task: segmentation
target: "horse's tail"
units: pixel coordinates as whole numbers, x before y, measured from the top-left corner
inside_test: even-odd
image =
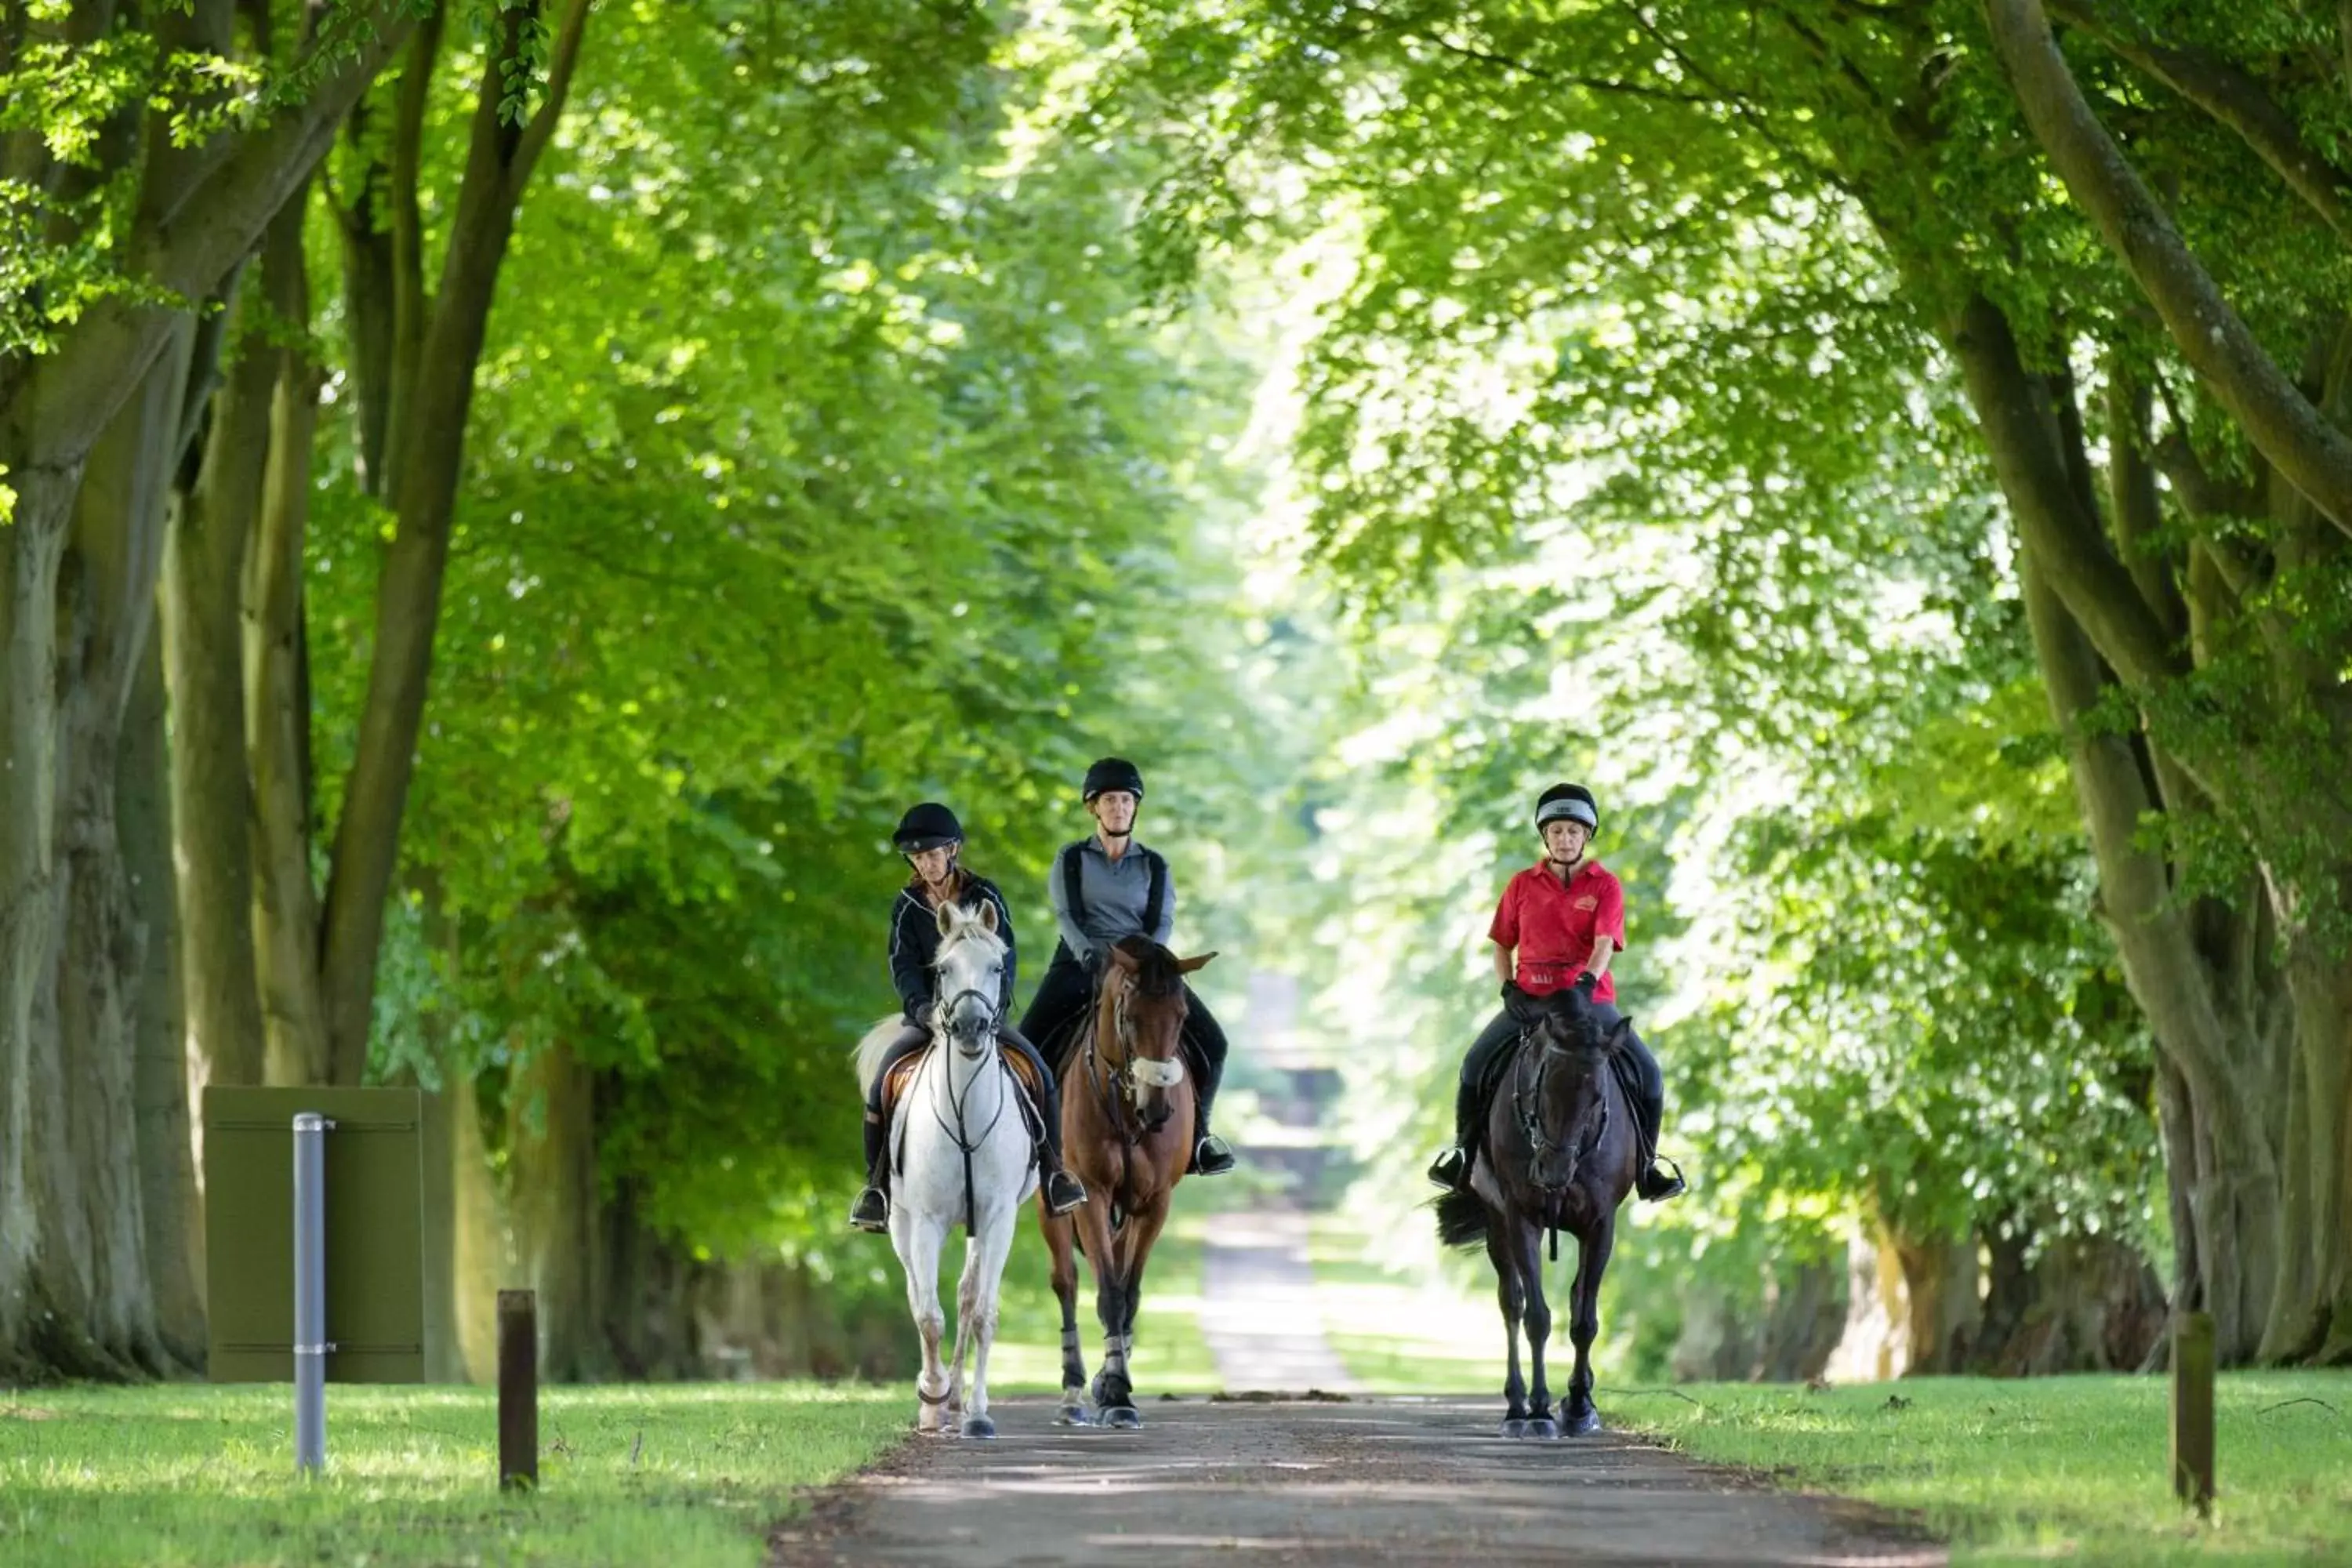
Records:
[[[885,1056],[903,1026],[903,1021],[895,1016],[879,1020],[861,1039],[854,1049],[856,1073],[862,1094],[870,1098]]]
[[[1444,1246],[1454,1247],[1465,1247],[1485,1243],[1488,1233],[1489,1213],[1486,1202],[1473,1192],[1454,1191],[1445,1194],[1434,1201],[1439,1237]]]

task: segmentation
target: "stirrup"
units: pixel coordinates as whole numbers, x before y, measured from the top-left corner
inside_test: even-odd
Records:
[[[1638,1194],[1645,1202],[1663,1202],[1682,1194],[1688,1189],[1679,1164],[1662,1156],[1654,1156],[1639,1175],[1635,1184]],[[1670,1172],[1661,1172],[1661,1165],[1670,1168]]]
[[[1066,1170],[1055,1170],[1046,1176],[1044,1185],[1044,1196],[1047,1211],[1054,1215],[1066,1215],[1088,1201],[1088,1195],[1084,1185]]]
[[[872,1234],[887,1233],[888,1228],[889,1203],[887,1196],[880,1188],[869,1185],[859,1195],[853,1205],[848,1222],[855,1228]]]
[[[1467,1186],[1470,1163],[1466,1151],[1459,1144],[1443,1150],[1427,1170],[1427,1177],[1433,1184],[1449,1192],[1460,1192]]]
[[[1236,1159],[1229,1145],[1214,1133],[1204,1133],[1196,1141],[1190,1167],[1192,1173],[1205,1175],[1215,1175],[1228,1173],[1235,1168]]]

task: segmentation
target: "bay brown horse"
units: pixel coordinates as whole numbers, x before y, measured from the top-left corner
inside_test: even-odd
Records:
[[[1211,962],[1213,952],[1180,960],[1164,946],[1131,936],[1111,949],[1091,1019],[1057,1052],[1066,1164],[1088,1190],[1088,1201],[1066,1216],[1053,1216],[1040,1204],[1040,1221],[1052,1258],[1052,1281],[1062,1310],[1063,1384],[1061,1418],[1066,1424],[1087,1425],[1086,1366],[1078,1346],[1076,1248],[1084,1250],[1096,1279],[1097,1312],[1104,1334],[1103,1363],[1090,1394],[1104,1423],[1118,1427],[1140,1426],[1129,1370],[1143,1276],[1152,1248],[1167,1221],[1173,1191],[1186,1171],[1193,1142],[1195,1099],[1180,1037],[1188,1010],[1184,978]]]
[[[1601,1420],[1591,1398],[1591,1344],[1597,1334],[1599,1289],[1612,1252],[1616,1212],[1633,1187],[1639,1144],[1635,1115],[1615,1059],[1632,1024],[1622,1019],[1607,1032],[1584,999],[1571,989],[1514,1005],[1523,1030],[1488,1108],[1486,1135],[1468,1192],[1449,1193],[1436,1203],[1441,1240],[1465,1247],[1483,1239],[1496,1271],[1508,1350],[1505,1436],[1547,1437],[1598,1432]],[[1544,1358],[1552,1319],[1542,1276],[1544,1233],[1562,1230],[1578,1238],[1578,1262],[1570,1294],[1570,1334],[1576,1352],[1568,1397],[1555,1424]],[[1522,1379],[1517,1337],[1524,1328],[1533,1364],[1532,1395]]]

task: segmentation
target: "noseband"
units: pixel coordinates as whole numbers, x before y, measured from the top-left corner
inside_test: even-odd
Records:
[[[1097,1040],[1089,1039],[1087,1051],[1088,1071],[1097,1097],[1124,1142],[1136,1143],[1141,1135],[1129,1121],[1126,1111],[1131,1107],[1139,1111],[1148,1089],[1171,1089],[1185,1080],[1186,1070],[1181,1056],[1164,1061],[1139,1058],[1135,1053],[1135,1026],[1128,1007],[1133,983],[1123,983],[1113,1002],[1114,1037],[1124,1049],[1124,1058],[1114,1068],[1101,1056]]]

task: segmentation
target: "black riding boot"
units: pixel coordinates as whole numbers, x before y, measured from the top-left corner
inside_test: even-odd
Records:
[[[1223,1037],[1221,1030],[1215,1032],[1215,1044],[1219,1047],[1213,1056],[1205,1042],[1193,1043],[1196,1072],[1194,1146],[1188,1166],[1188,1173],[1213,1175],[1226,1173],[1234,1168],[1237,1161],[1229,1144],[1211,1130],[1210,1118],[1223,1070]]]
[[[887,1232],[889,1209],[887,1192],[889,1173],[886,1152],[887,1128],[878,1109],[867,1108],[864,1122],[864,1144],[868,1183],[853,1205],[848,1222],[856,1228],[872,1233]]]
[[[1058,1215],[1068,1213],[1087,1201],[1087,1194],[1082,1184],[1066,1169],[1062,1146],[1062,1129],[1057,1089],[1049,1075],[1045,1079],[1040,1112],[1043,1122],[1038,1152],[1041,1189],[1048,1213]]]
[[[1687,1189],[1679,1170],[1659,1161],[1657,1154],[1663,1120],[1664,1085],[1661,1068],[1644,1042],[1629,1031],[1627,1040],[1635,1071],[1634,1081],[1624,1086],[1630,1089],[1636,1115],[1639,1142],[1635,1191],[1643,1201],[1659,1202],[1679,1195]]]
[[[1483,1098],[1479,1084],[1466,1074],[1457,1087],[1455,1140],[1454,1145],[1441,1152],[1426,1174],[1437,1185],[1454,1191],[1467,1190],[1476,1148],[1476,1124]]]

